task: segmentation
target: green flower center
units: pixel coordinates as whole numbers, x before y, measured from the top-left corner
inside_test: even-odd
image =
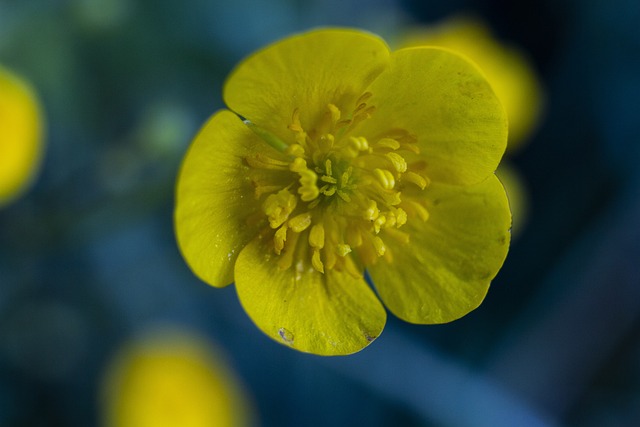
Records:
[[[361,277],[361,268],[374,263],[383,256],[391,261],[392,257],[383,239],[391,238],[407,244],[410,235],[399,229],[415,217],[425,222],[429,215],[422,199],[414,196],[429,185],[429,180],[425,173],[426,163],[420,157],[416,137],[404,129],[391,129],[383,134],[367,137],[357,133],[358,125],[372,116],[376,107],[366,105],[371,93],[366,93],[359,98],[353,111],[348,118],[343,118],[342,112],[333,104],[328,104],[326,114],[314,128],[307,131],[301,126],[298,108],[293,113],[289,129],[293,134],[293,142],[288,144],[247,121],[247,125],[264,140],[284,154],[282,158],[255,155],[245,158],[251,169],[250,177],[268,223],[264,236],[272,240],[274,252],[279,255],[278,264],[282,269],[290,268],[295,263],[297,268],[302,268],[300,262],[309,259],[313,268],[322,273],[327,269],[337,269]]]

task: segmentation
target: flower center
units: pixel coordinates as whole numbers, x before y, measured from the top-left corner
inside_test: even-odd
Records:
[[[326,114],[313,128],[306,130],[302,126],[298,109],[294,110],[289,128],[292,133],[292,142],[288,144],[249,122],[244,121],[257,134],[283,154],[279,157],[259,154],[245,158],[251,169],[250,178],[254,185],[256,198],[262,202],[262,210],[268,222],[265,235],[272,240],[280,269],[288,269],[295,261],[297,269],[305,265],[304,260],[310,260],[312,268],[322,273],[327,269],[337,269],[361,278],[362,268],[377,262],[378,257],[393,258],[384,240],[389,238],[407,244],[410,236],[399,228],[414,219],[426,221],[429,215],[424,202],[418,195],[428,186],[429,180],[424,172],[426,164],[420,155],[416,137],[405,129],[391,129],[383,134],[367,137],[357,133],[358,125],[374,115],[375,107],[366,104],[371,95],[368,91],[358,99],[352,112],[345,118],[339,108],[332,104],[328,104]]]

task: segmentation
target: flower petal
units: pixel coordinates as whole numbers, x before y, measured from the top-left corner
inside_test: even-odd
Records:
[[[224,88],[224,99],[229,108],[269,131],[281,137],[290,135],[287,126],[291,124],[294,109],[299,109],[301,126],[309,131],[327,111],[327,106],[330,102],[342,110],[353,109],[355,101],[360,97],[371,82],[388,64],[389,50],[383,40],[371,34],[359,31],[342,29],[326,29],[313,31],[290,37],[275,43],[252,55],[239,64],[229,77]]]
[[[482,302],[492,280],[503,263],[509,247],[511,218],[508,202],[504,189],[496,177],[492,174],[489,179],[475,186],[462,187],[434,184],[425,190],[428,201],[429,219],[423,222],[410,221],[407,226],[411,241],[404,245],[390,238],[384,240],[393,259],[392,264],[382,261],[368,269],[381,298],[387,307],[400,318],[413,323],[427,324],[448,322],[461,317],[477,307]]]
[[[268,249],[263,241],[256,239],[243,249],[236,263],[235,278],[239,299],[245,310],[259,328],[269,336],[300,351],[323,355],[344,355],[359,351],[372,342],[381,332],[386,321],[385,309],[363,278],[357,279],[346,273],[328,269],[325,274],[318,273],[310,264],[299,261],[286,270],[279,269],[276,262],[277,257]]]
[[[479,69],[461,56],[443,48],[421,47],[398,50],[392,54],[390,67],[375,80],[369,90],[374,94],[369,103],[377,108],[373,119],[363,122],[359,131],[368,137],[388,131],[390,127],[404,129],[417,136],[419,148],[427,163],[426,173],[431,180],[454,184],[474,184],[483,180],[495,170],[505,150],[507,138],[507,120],[503,107]],[[376,121],[376,117],[384,118]]]
[[[176,237],[183,256],[195,274],[211,285],[221,288],[233,282],[233,265],[241,249],[258,233],[257,224],[252,225],[247,219],[261,208],[254,196],[254,187],[248,177],[248,167],[244,162],[245,157],[261,150],[277,153],[248,129],[236,115],[225,110],[217,113],[207,122],[196,137],[184,159],[177,183],[175,218]]]

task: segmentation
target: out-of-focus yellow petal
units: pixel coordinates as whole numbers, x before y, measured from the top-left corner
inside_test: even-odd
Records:
[[[374,135],[396,128],[404,129],[416,135],[421,154],[426,161],[426,174],[431,180],[454,184],[476,184],[495,171],[506,147],[507,122],[504,110],[487,81],[477,67],[464,58],[448,50],[439,48],[408,48],[392,53],[390,68],[379,76],[368,89],[373,93],[369,103],[376,107],[374,119],[363,122],[358,131],[366,135]]]
[[[177,330],[162,329],[152,336],[146,337],[122,349],[107,369],[102,387],[103,427],[237,427],[249,425],[250,414],[249,405],[232,374],[204,340]]]
[[[435,183],[426,190],[427,207],[430,218],[424,222],[411,221],[407,225],[411,243],[403,244],[391,238],[384,239],[392,259],[391,264],[382,260],[369,269],[372,279],[384,303],[395,315],[409,322],[424,324],[448,322],[461,317],[477,307],[484,299],[490,283],[502,265],[507,253],[510,237],[511,216],[505,191],[497,178],[492,175],[485,181],[473,187],[460,187],[444,185]]]
[[[540,119],[543,101],[543,90],[531,63],[522,51],[511,45],[501,43],[493,37],[489,29],[481,21],[470,18],[456,18],[435,26],[411,31],[401,42],[401,46],[417,46],[432,45],[446,47],[466,55],[479,65],[491,84],[496,94],[503,104],[509,117],[509,137],[508,150],[512,151],[518,148],[534,130]]]
[[[237,66],[228,79],[224,88],[224,99],[229,108],[282,138],[291,134],[287,127],[291,124],[293,111],[298,108],[302,128],[313,129],[326,112],[328,104],[333,104],[343,111],[351,110],[356,100],[360,97],[371,82],[387,65],[389,54],[388,46],[378,36],[360,31],[343,29],[327,29],[313,31],[290,37],[269,46],[250,56]]]
[[[355,278],[347,273],[328,268],[324,274],[317,272],[309,262],[299,261],[308,258],[302,254],[297,254],[292,266],[285,270],[279,269],[276,257],[266,244],[257,238],[242,251],[236,263],[235,276],[238,295],[245,310],[259,328],[273,339],[301,351],[322,355],[345,355],[359,351],[372,342],[381,332],[386,321],[386,312],[373,292],[362,278]]]
[[[254,195],[255,187],[247,173],[249,169],[245,159],[260,153],[280,155],[247,128],[237,116],[231,112],[224,110],[215,114],[200,131],[185,156],[177,183],[175,214],[175,228],[178,244],[185,259],[195,274],[211,285],[218,287],[226,286],[233,281],[233,265],[242,247],[256,235],[260,224],[252,219],[261,208]]]
[[[43,119],[40,105],[34,91],[28,83],[8,70],[0,66],[0,206],[8,203],[23,192],[31,183],[39,170],[43,149]]]
[[[523,178],[519,172],[507,162],[503,161],[496,172],[497,177],[499,178],[505,189],[508,197],[513,219],[512,230],[512,235],[516,238],[524,228],[528,219],[529,209],[529,195],[526,184]]]

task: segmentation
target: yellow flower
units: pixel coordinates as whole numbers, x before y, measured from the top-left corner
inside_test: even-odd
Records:
[[[0,207],[12,201],[28,188],[39,169],[43,147],[42,135],[43,131],[41,109],[34,91],[28,83],[0,65]]]
[[[418,28],[409,32],[401,43],[402,46],[422,46],[426,45],[443,46],[464,54],[477,63],[484,73],[504,106],[509,120],[509,133],[508,150],[513,151],[520,147],[538,124],[542,110],[543,98],[541,85],[532,66],[524,53],[515,47],[500,43],[495,39],[486,25],[479,20],[467,17],[456,17],[432,27]]]
[[[441,323],[459,318],[480,304],[506,255],[509,241],[510,215],[504,189],[493,174],[506,146],[507,124],[503,109],[477,67],[447,49],[417,48],[390,52],[386,44],[374,35],[353,30],[318,30],[284,39],[248,57],[232,73],[224,86],[224,98],[230,109],[217,112],[200,131],[186,155],[177,184],[175,222],[178,244],[192,271],[211,286],[222,287],[234,281],[241,304],[257,326],[270,337],[301,351],[324,355],[349,354],[364,348],[380,334],[386,321],[386,311],[364,278],[366,267],[381,299],[396,316],[413,323]]]
[[[102,386],[103,423],[104,427],[237,427],[249,425],[250,418],[249,407],[231,373],[217,357],[207,343],[196,336],[177,330],[163,330],[133,342],[121,350],[107,368]]]

